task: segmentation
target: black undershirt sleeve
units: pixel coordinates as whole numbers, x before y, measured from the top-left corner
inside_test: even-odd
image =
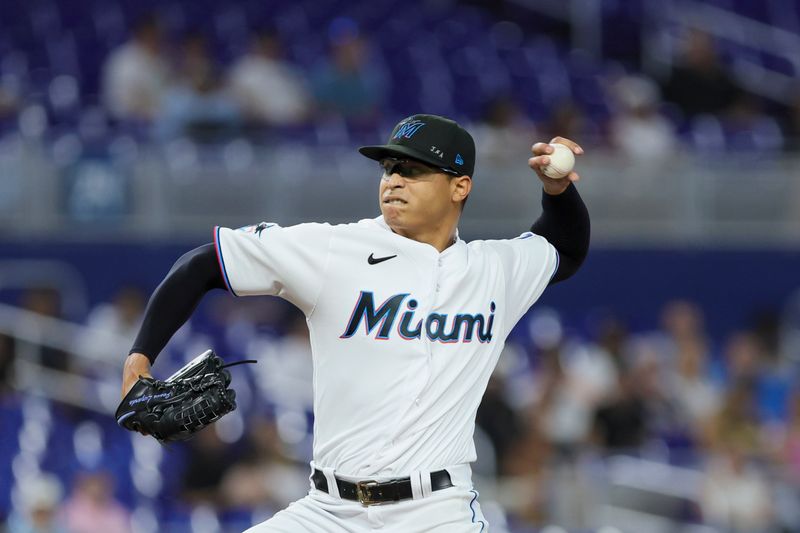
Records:
[[[213,244],[206,244],[185,254],[175,263],[170,271],[153,293],[146,308],[143,321],[130,353],[142,353],[153,363],[175,332],[185,323],[206,293],[213,289],[226,289]]]
[[[564,192],[558,195],[552,195],[542,192],[542,203],[543,213],[530,228],[532,232],[543,237],[554,246],[559,255],[559,265],[550,283],[551,284],[567,279],[575,273],[583,262],[588,252],[590,237],[590,221],[588,211],[574,184],[570,184]]]

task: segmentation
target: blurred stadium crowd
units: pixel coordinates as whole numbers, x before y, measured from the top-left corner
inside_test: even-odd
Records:
[[[580,138],[584,144],[612,147],[633,158],[667,158],[680,147],[705,149],[775,151],[798,149],[800,106],[796,80],[800,64],[791,50],[798,41],[798,8],[794,0],[681,2],[571,2],[598,19],[576,29],[559,10],[513,2],[426,2],[417,9],[400,9],[390,0],[354,4],[337,2],[238,2],[223,6],[210,2],[76,2],[69,6],[46,0],[12,4],[0,24],[0,132],[53,137],[74,130],[87,144],[122,133],[159,141],[184,136],[208,142],[244,135],[258,142],[290,137],[328,141],[335,130],[350,138],[372,138],[399,117],[424,109],[483,126],[500,137],[482,144],[488,153],[519,132]],[[698,16],[688,21],[681,17],[686,10]]]
[[[682,2],[571,2],[593,11],[604,34],[599,50],[575,45],[594,42],[573,24],[520,2],[423,2],[417,10],[386,0],[352,3],[332,1],[218,2],[8,2],[0,19],[0,136],[52,141],[75,135],[86,149],[123,137],[156,144],[184,137],[204,146],[239,138],[257,145],[288,138],[309,144],[370,142],[383,138],[398,118],[421,110],[448,115],[471,124],[483,158],[505,159],[531,140],[561,134],[626,160],[658,165],[682,151],[743,152],[773,156],[800,151],[800,59],[779,55],[762,39],[749,48],[741,44],[767,26],[788,43],[800,42],[800,8],[795,0]],[[664,306],[658,329],[636,329],[614,313],[599,318],[585,331],[575,332],[554,309],[535,308],[514,331],[478,413],[476,482],[492,531],[516,533],[693,531],[787,532],[800,530],[800,393],[797,389],[797,333],[782,316],[764,316],[731,335],[713,336],[706,327],[705,310],[683,299]],[[212,297],[162,354],[155,369],[162,377],[211,345],[227,358],[255,357],[260,363],[234,372],[240,409],[189,443],[166,448],[118,429],[110,415],[117,401],[120,363],[136,332],[147,295],[120,278],[118,295],[79,316],[64,310],[69,298],[45,284],[2,297],[0,323],[15,326],[0,337],[0,526],[10,533],[238,532],[305,493],[312,438],[311,357],[303,316],[276,299],[233,302],[225,296]],[[686,6],[718,9],[737,24],[677,24],[674,14]]]
[[[630,331],[623,321],[610,314],[595,318],[590,335],[573,332],[550,307],[534,309],[513,332],[478,413],[476,435],[479,459],[474,468],[484,507],[495,531],[522,532],[607,531],[796,531],[800,524],[796,502],[800,477],[800,403],[793,331],[781,326],[777,316],[761,316],[746,329],[717,340],[709,337],[702,310],[689,301],[672,301],[664,307],[656,331]],[[95,357],[107,358],[132,342],[147,297],[142,291],[127,286],[112,301],[95,306],[73,343],[74,352],[0,336],[0,408],[2,412],[2,450],[12,460],[2,466],[0,508],[9,532],[239,531],[250,521],[273,513],[306,492],[312,434],[311,351],[303,315],[278,299],[233,300],[225,295],[214,296],[160,357],[156,369],[164,376],[209,345],[233,360],[247,354],[260,362],[236,372],[235,379],[240,409],[187,444],[162,448],[152,440],[118,430],[108,412],[115,405],[118,365],[98,368]],[[52,371],[107,379],[113,383],[106,406],[47,400],[16,391],[14,365],[27,361],[40,363],[39,375]],[[52,325],[36,317],[58,318],[61,314],[58,292],[37,288],[21,294],[21,307],[33,313],[27,325],[47,332]]]

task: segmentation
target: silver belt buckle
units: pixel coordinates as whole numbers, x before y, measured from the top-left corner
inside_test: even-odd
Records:
[[[372,496],[371,489],[379,484],[376,480],[365,480],[363,481],[356,482],[356,495],[359,502],[365,506],[373,505],[381,503],[380,501],[373,501]]]

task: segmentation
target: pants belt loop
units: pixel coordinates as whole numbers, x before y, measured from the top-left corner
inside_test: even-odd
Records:
[[[427,498],[432,494],[432,489],[430,471],[421,471],[420,473],[421,477],[421,481],[422,497]]]
[[[419,471],[412,471],[409,477],[411,485],[412,495],[413,499],[419,499],[423,497],[422,481],[423,473]]]
[[[334,473],[334,469],[331,467],[321,469],[326,478],[328,486],[328,494],[336,498],[341,498],[336,480]]]

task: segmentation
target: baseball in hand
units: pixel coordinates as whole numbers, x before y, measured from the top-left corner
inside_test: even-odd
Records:
[[[573,169],[575,162],[575,157],[571,149],[565,145],[558,143],[549,144],[553,148],[553,152],[547,156],[550,160],[549,164],[542,169],[543,174],[554,179],[559,179],[568,175]]]

